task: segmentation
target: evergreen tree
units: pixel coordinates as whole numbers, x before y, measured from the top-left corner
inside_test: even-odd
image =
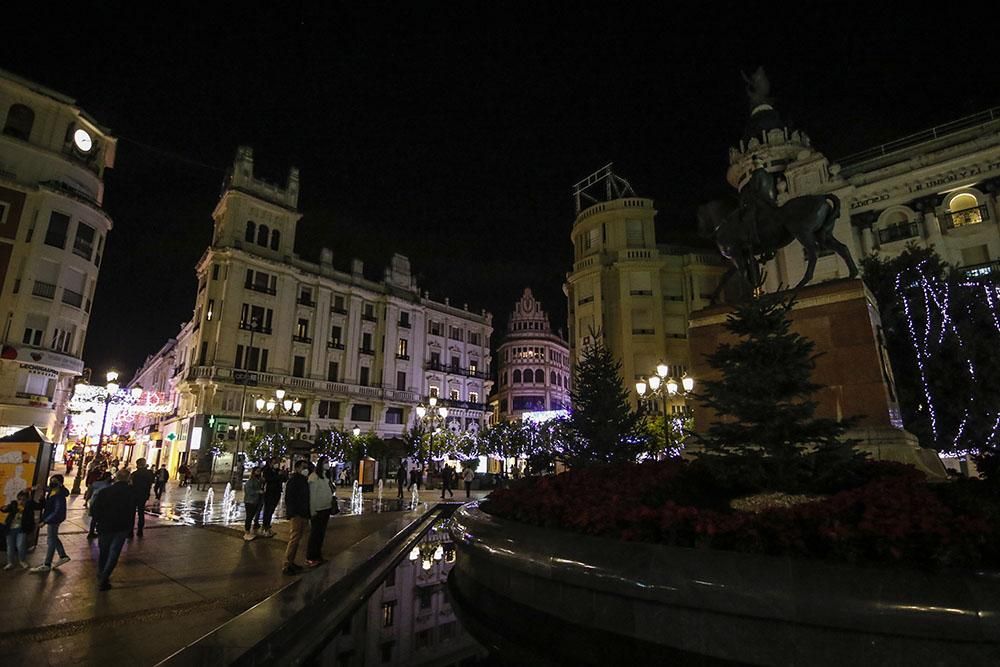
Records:
[[[641,416],[630,408],[628,391],[623,387],[620,361],[616,360],[598,335],[594,335],[595,343],[584,351],[584,355],[574,372],[574,386],[572,392],[573,411],[566,425],[562,456],[568,465],[575,467],[603,463],[634,462],[647,448],[647,436],[643,429]]]
[[[819,387],[810,380],[816,358],[813,342],[791,331],[787,314],[794,302],[793,297],[770,294],[740,303],[726,321],[726,329],[740,339],[736,344],[724,343],[706,359],[710,366],[721,373],[721,380],[702,380],[698,398],[716,412],[719,418],[704,434],[696,436],[708,455],[721,455],[761,461],[765,459],[772,478],[764,482],[775,487],[788,487],[801,474],[805,456],[831,463],[837,459],[847,460],[854,456],[853,448],[842,441],[842,435],[856,420],[837,421],[813,416],[818,403],[810,398]]]

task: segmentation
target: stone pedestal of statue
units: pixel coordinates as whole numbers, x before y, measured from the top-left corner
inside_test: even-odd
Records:
[[[838,419],[859,415],[859,423],[844,436],[858,441],[858,447],[879,460],[891,460],[912,464],[932,477],[946,477],[945,469],[935,451],[920,447],[915,436],[903,429],[889,358],[885,346],[878,310],[873,297],[860,279],[842,279],[804,287],[798,291],[798,297],[791,314],[792,330],[813,341],[818,355],[812,381],[822,387],[812,397],[818,402],[816,416]],[[715,351],[720,343],[736,340],[723,326],[732,309],[724,305],[711,307],[692,313],[689,320],[689,335],[692,368],[690,374],[698,380],[715,379],[720,375],[709,367],[705,357]],[[709,407],[695,403],[695,431],[704,432],[718,416]]]

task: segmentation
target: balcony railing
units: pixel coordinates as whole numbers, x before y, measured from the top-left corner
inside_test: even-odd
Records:
[[[263,334],[271,334],[272,332],[271,327],[254,326],[251,322],[239,322],[239,328],[243,330],[252,331],[256,333]]]
[[[300,335],[293,335],[292,337],[293,341],[303,343],[310,344],[314,341],[311,337]]]
[[[64,303],[78,308],[82,307],[84,296],[79,293],[65,288],[63,289],[62,302]]]
[[[410,360],[410,356],[407,354],[401,354],[397,353],[395,358],[402,360]]]
[[[331,309],[331,312],[339,314],[346,315],[348,312],[346,308],[333,306]]]
[[[397,326],[401,328],[410,329],[412,324],[408,321],[403,321],[401,320],[397,322]]]
[[[49,299],[54,299],[56,289],[56,285],[36,280],[33,285],[32,294],[39,297]]]
[[[362,314],[361,319],[364,321],[372,322],[376,322],[377,320],[376,316],[373,314]]]
[[[995,279],[1000,278],[1000,260],[995,260],[990,262],[958,268],[966,277],[973,278],[982,278]]]
[[[919,223],[915,221],[909,223],[892,225],[878,230],[878,239],[881,244],[917,237],[919,234]]]
[[[945,229],[953,229],[977,224],[989,220],[989,211],[987,205],[983,205],[952,212],[946,212],[942,218],[942,222]]]
[[[327,349],[335,349],[342,350],[344,349],[344,345],[338,341],[327,341]]]
[[[253,283],[245,284],[245,288],[254,291],[271,295],[276,295],[276,288],[271,288],[266,286],[260,285]]]
[[[448,365],[438,362],[431,361],[426,364],[426,369],[446,373],[463,375],[467,377],[482,379],[488,379],[488,373],[475,369],[471,369]]]
[[[370,355],[374,355],[376,350],[372,349],[368,349],[361,347],[363,348],[359,348],[359,352],[363,354]]]
[[[488,405],[484,403],[473,402],[450,399],[439,399],[439,403],[449,408],[456,408],[474,411],[484,412],[488,410]]]
[[[301,305],[314,308],[317,303],[310,298],[301,296],[297,300],[297,304]]]

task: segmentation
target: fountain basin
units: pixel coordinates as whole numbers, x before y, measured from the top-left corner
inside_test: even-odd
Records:
[[[453,516],[451,531],[460,553],[450,583],[462,607],[477,616],[477,624],[498,635],[524,632],[526,614],[531,616],[530,631],[555,661],[596,665],[619,649],[625,655],[637,648],[712,660],[769,665],[920,664],[951,665],[1000,665],[1000,573],[933,573],[914,570],[857,567],[836,563],[618,541],[527,525],[486,514],[471,502]]]

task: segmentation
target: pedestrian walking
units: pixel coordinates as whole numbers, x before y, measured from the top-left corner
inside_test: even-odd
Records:
[[[154,482],[154,476],[152,472],[147,469],[147,464],[145,458],[141,458],[136,461],[137,470],[131,474],[130,481],[133,488],[136,503],[137,527],[136,534],[142,539],[143,533],[145,521],[145,506],[149,499],[151,488]],[[134,537],[131,526],[127,537],[131,539]],[[127,468],[119,472],[127,472]]]
[[[282,476],[277,467],[281,460],[276,458],[267,462],[262,472],[263,486],[264,484],[263,503],[262,530],[260,535],[264,537],[273,537],[274,533],[271,529],[273,515],[280,500],[282,488]]]
[[[180,483],[178,488],[183,488],[189,484],[190,474],[190,468],[186,463],[182,463],[178,469],[178,476]]]
[[[89,503],[89,507],[88,511],[91,518],[87,539],[93,539],[97,538],[97,518],[93,512],[93,501],[97,494],[103,489],[112,485],[113,481],[112,476],[110,472],[104,472],[101,478],[88,488],[85,494],[85,498]]]
[[[250,541],[255,539],[260,528],[260,516],[262,505],[263,484],[260,469],[255,467],[251,471],[250,476],[243,485],[245,513],[245,526],[244,541]]]
[[[97,574],[99,590],[104,591],[111,589],[110,577],[117,563],[124,544],[133,529],[135,511],[140,507],[136,487],[130,484],[130,476],[127,470],[122,470],[117,473],[114,483],[95,497],[93,503],[94,514],[98,521],[98,534],[99,553]]]
[[[310,520],[311,516],[309,504],[310,498],[310,490],[307,478],[309,471],[309,462],[301,460],[294,465],[294,471],[287,483],[285,490],[285,506],[290,525],[290,534],[286,549],[282,573],[291,575],[301,571],[302,567],[295,563],[296,556],[300,542]]]
[[[410,487],[416,486],[418,491],[420,490],[421,482],[421,468],[419,463],[412,465],[410,472]]]
[[[475,473],[473,471],[471,467],[466,467],[463,473],[463,478],[466,496],[467,500],[471,497],[471,489],[472,483],[475,477]]]
[[[455,497],[452,489],[454,481],[455,471],[450,465],[444,464],[442,471],[442,485],[441,498],[445,499],[445,492],[449,493],[449,497]]]
[[[6,528],[7,565],[2,569],[10,570],[19,565],[23,570],[29,567],[27,560],[27,538],[35,529],[35,513],[39,508],[38,504],[30,497],[30,490],[24,489],[17,493],[16,499],[0,510],[6,514],[5,524]]]
[[[401,461],[396,475],[397,487],[397,499],[403,499],[404,495],[404,487],[406,486],[407,478],[407,472],[405,464]]]
[[[160,500],[169,479],[169,473],[166,464],[162,464],[160,468],[156,472],[154,476],[154,493],[157,500]]]
[[[44,563],[30,570],[35,573],[45,573],[66,563],[72,559],[67,555],[59,536],[59,528],[66,518],[66,500],[69,495],[69,491],[64,485],[63,475],[53,475],[50,480],[42,514],[41,523],[47,525],[47,551]],[[53,558],[58,551],[60,559],[53,564]]]
[[[311,567],[315,567],[323,563],[322,548],[330,516],[339,511],[335,494],[334,484],[330,476],[328,457],[322,456],[318,459],[314,473],[309,474],[310,529],[307,545],[306,564]]]

